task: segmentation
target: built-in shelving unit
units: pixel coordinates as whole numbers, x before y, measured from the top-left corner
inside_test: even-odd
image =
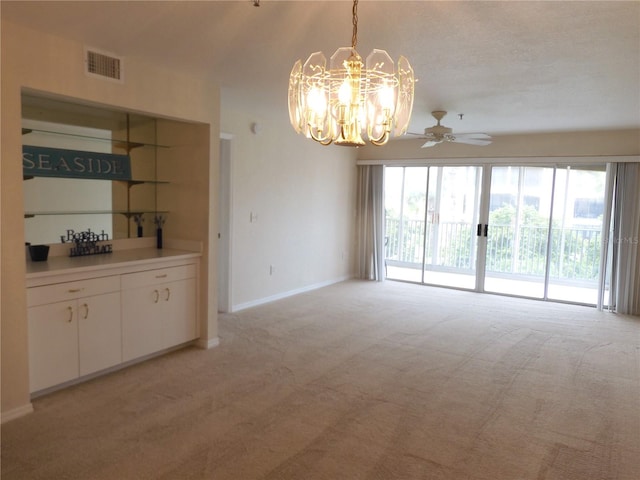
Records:
[[[71,211],[67,210],[65,211],[50,211],[28,212],[24,214],[25,218],[30,218],[43,215],[53,215],[57,216],[62,215],[94,215],[117,214],[124,215],[128,217],[138,214],[143,214],[147,213],[152,214],[165,214],[169,213],[168,211],[150,210],[105,210],[101,211],[97,210],[85,211]]]
[[[111,111],[90,106],[71,104],[61,101],[32,97],[23,97],[23,144],[35,146],[101,153],[125,154],[129,156],[131,165],[131,179],[93,179],[96,192],[111,192],[104,204],[97,202],[98,195],[85,194],[85,198],[78,198],[75,203],[69,199],[73,189],[67,186],[89,181],[81,178],[66,178],[32,175],[24,175],[26,196],[31,191],[37,191],[33,198],[45,197],[44,192],[56,189],[58,184],[65,184],[59,194],[47,193],[52,200],[41,203],[26,201],[24,216],[28,233],[30,225],[41,224],[32,218],[60,216],[59,230],[65,229],[82,215],[97,217],[95,230],[111,230],[113,238],[132,237],[138,230],[134,221],[144,214],[145,233],[150,236],[155,230],[152,220],[159,215],[167,215],[169,211],[158,208],[158,188],[171,182],[158,178],[157,168],[158,152],[169,150],[170,146],[157,141],[156,118],[124,112]],[[59,237],[60,231],[51,233],[50,239],[37,239],[38,243],[50,243]],[[88,216],[82,220],[82,225],[94,223]],[[101,182],[110,182],[111,187],[99,187]],[[27,185],[35,179],[37,183],[27,189]],[[76,228],[90,228],[94,230],[93,224]],[[112,220],[105,219],[104,215],[112,215]],[[86,192],[88,187],[78,186]],[[34,230],[43,231],[38,225]],[[44,223],[52,224],[52,220]]]
[[[22,128],[22,135],[27,135],[32,133],[49,135],[62,136],[73,138],[83,139],[92,141],[110,143],[115,148],[125,150],[129,152],[136,148],[146,147],[157,148],[170,148],[170,146],[155,143],[141,142],[133,142],[125,139],[109,138],[56,131],[30,128]]]
[[[74,211],[66,210],[62,211],[58,210],[25,211],[24,218],[32,218],[36,216],[47,215],[93,215],[98,215],[113,214],[124,215],[128,218],[141,214],[169,214],[168,210],[148,209],[134,209],[130,208],[122,210],[86,210]],[[103,181],[119,182],[127,185],[128,189],[136,185],[148,184],[155,185],[167,184],[171,183],[167,181],[147,180],[105,180]],[[23,180],[29,180],[36,177],[31,176],[23,176]],[[128,197],[128,205],[130,205],[130,200]]]

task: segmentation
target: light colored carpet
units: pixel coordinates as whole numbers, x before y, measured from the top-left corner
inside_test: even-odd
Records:
[[[35,413],[2,426],[2,479],[157,479],[274,480],[292,479],[601,480],[640,480],[640,319],[585,308],[397,283],[349,281],[220,318],[221,346],[209,351],[188,348],[35,400]]]

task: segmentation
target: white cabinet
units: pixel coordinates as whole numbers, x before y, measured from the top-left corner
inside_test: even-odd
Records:
[[[167,310],[165,319],[163,339],[165,347],[169,347],[187,342],[196,338],[196,282],[194,277],[179,281],[173,282],[164,286],[162,293],[163,298],[166,302]]]
[[[197,337],[196,316],[196,264],[180,266],[146,271],[123,275],[121,283],[122,289],[123,361],[131,360],[164,349],[191,341]]]
[[[120,283],[118,275],[77,282],[69,282],[31,288],[27,290],[28,307],[30,391],[38,391],[121,363]]]
[[[197,319],[199,253],[177,250],[149,248],[139,248],[80,258],[54,257],[45,262],[28,264],[27,291],[29,338],[30,392],[37,392],[136,360],[195,340],[199,335]]]
[[[80,299],[78,303],[79,359],[79,370],[80,376],[86,375],[116,365],[122,361],[121,339],[120,304],[120,291],[93,297]]]
[[[77,324],[76,301],[36,306],[28,308],[29,336],[29,357],[30,391],[34,392],[78,377],[79,371],[78,329]]]

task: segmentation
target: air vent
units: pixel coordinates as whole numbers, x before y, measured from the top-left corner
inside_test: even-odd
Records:
[[[111,80],[121,83],[123,82],[123,68],[122,59],[105,52],[101,52],[95,49],[87,48],[85,50],[85,71],[88,75]]]

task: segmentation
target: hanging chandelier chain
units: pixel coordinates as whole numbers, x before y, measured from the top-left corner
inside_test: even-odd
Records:
[[[357,13],[357,8],[358,0],[354,0],[353,4],[352,13],[353,30],[352,39],[352,47],[355,51],[357,44],[357,24],[358,20]]]

